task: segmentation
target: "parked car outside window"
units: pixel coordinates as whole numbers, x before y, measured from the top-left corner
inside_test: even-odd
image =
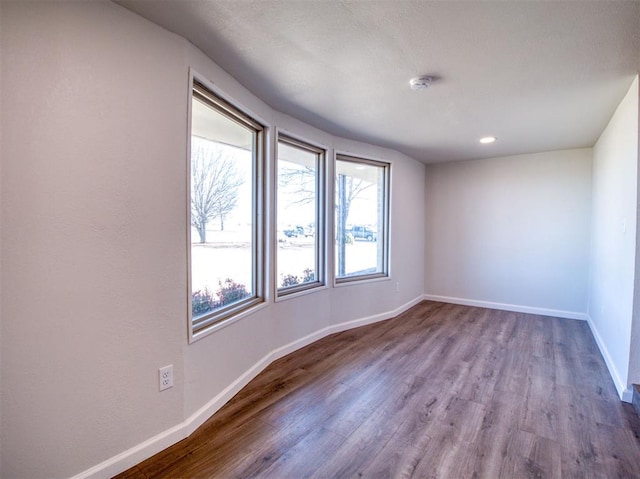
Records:
[[[369,241],[377,241],[377,233],[371,228],[367,226],[355,225],[346,231],[351,234],[356,241],[357,239]]]

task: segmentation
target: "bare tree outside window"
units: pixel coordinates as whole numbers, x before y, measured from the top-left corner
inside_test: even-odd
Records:
[[[316,168],[307,166],[296,165],[296,167],[279,166],[278,175],[278,184],[279,188],[287,188],[292,196],[296,196],[296,200],[291,203],[302,205],[314,202],[316,198]]]
[[[348,172],[337,172],[336,183],[336,232],[337,246],[336,257],[337,277],[349,276],[347,269],[346,260],[347,255],[346,250],[348,244],[354,242],[354,235],[349,227],[350,223],[350,212],[355,201],[362,198],[366,191],[377,186],[377,178],[366,172],[362,172],[357,168]],[[282,165],[279,169],[278,178],[279,188],[286,189],[297,199],[290,204],[305,205],[315,200],[315,169],[310,167],[299,167],[293,168]],[[363,177],[358,176],[354,173],[362,173]]]
[[[337,228],[336,235],[338,239],[337,244],[337,276],[345,276],[346,272],[346,256],[345,252],[348,232],[347,227],[351,206],[354,200],[363,192],[374,185],[373,183],[344,174],[338,174],[337,181],[337,199],[336,203],[337,221]]]
[[[225,218],[235,207],[237,203],[238,191],[243,184],[243,180],[237,168],[235,159],[227,155],[208,140],[193,137],[192,143],[191,182],[191,223],[198,233],[201,245],[206,243],[206,233],[207,225],[215,219],[219,220],[221,229],[223,232]]]
[[[264,231],[260,219],[264,217],[263,186],[259,179],[263,175],[264,127],[252,118],[217,96],[194,78],[191,108],[191,151],[188,159],[190,171],[190,217],[188,267],[189,303],[192,335],[198,334],[218,322],[227,319],[264,301],[264,282],[263,257]]]
[[[388,230],[388,178],[389,164],[376,161],[338,155],[336,159],[335,216],[336,240],[336,250],[335,261],[337,282],[351,281],[364,278],[386,277],[388,250],[387,246]]]
[[[278,141],[277,160],[277,187],[276,194],[277,214],[277,255],[276,268],[278,279],[278,295],[282,296],[324,285],[324,259],[325,251],[323,186],[325,182],[323,170],[325,151],[321,149],[297,140],[281,137]]]

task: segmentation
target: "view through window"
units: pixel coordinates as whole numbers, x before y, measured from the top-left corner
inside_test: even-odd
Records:
[[[191,308],[194,330],[208,325],[258,301],[260,294],[259,241],[260,230],[257,223],[259,203],[258,184],[256,177],[259,165],[260,144],[262,128],[257,124],[217,98],[203,87],[195,83],[192,104],[192,124],[190,174],[191,194],[191,262],[190,266]]]
[[[277,184],[277,271],[279,296],[324,284],[323,264],[324,244],[322,203],[324,151],[297,140],[281,137],[278,142]]]
[[[336,241],[336,281],[341,282],[359,279],[386,276],[388,269],[387,249],[388,239],[388,198],[389,164],[339,155],[336,162],[336,212],[335,219]]]

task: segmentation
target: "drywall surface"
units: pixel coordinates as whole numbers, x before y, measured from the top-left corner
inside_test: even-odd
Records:
[[[629,366],[629,375],[628,384],[640,384],[640,256],[638,253],[640,250],[640,188],[637,188],[637,193],[636,230],[636,245],[634,301],[630,353]],[[640,99],[638,102],[638,123],[637,127],[638,135],[638,160],[637,164],[638,174],[638,184],[640,184]]]
[[[425,290],[427,295],[486,305],[506,305],[511,308],[558,315],[579,316],[586,312],[589,244],[591,169],[591,149],[578,149],[428,166],[426,174],[426,205],[427,209]]]
[[[2,385],[2,361],[1,346],[2,342],[1,338],[2,334],[2,288],[1,259],[0,262],[0,405],[2,404],[2,398],[3,394]],[[2,193],[2,150],[0,147],[0,253],[2,250],[1,244],[2,242],[2,209],[1,205]],[[0,74],[0,145],[2,145],[2,124],[1,117],[3,109],[2,105],[4,92],[2,88],[2,75]],[[0,59],[2,58],[2,23],[0,20]],[[2,455],[0,452],[0,477],[2,477]],[[2,430],[2,410],[0,406],[0,431]],[[0,2],[0,19],[2,18],[2,2]],[[0,451],[2,451],[2,438],[0,433]],[[0,73],[2,68],[2,64],[0,63]]]
[[[69,477],[154,435],[182,420],[182,385],[159,395],[157,368],[173,363],[178,381],[182,376],[181,344],[187,339],[184,319],[185,277],[184,165],[186,102],[182,44],[158,28],[149,29],[145,21],[108,2],[7,2],[2,5],[2,282],[3,286],[2,321],[2,478]]]
[[[638,78],[636,77],[627,94],[620,104],[605,130],[594,147],[593,176],[593,210],[589,314],[594,332],[620,394],[628,386],[628,381],[636,253],[636,240],[638,153]]]
[[[420,232],[424,230],[424,166],[400,153],[331,136],[270,109],[185,40],[110,2],[3,2],[1,23],[2,85],[1,275],[2,470],[1,478],[109,477],[116,469],[150,451],[154,437],[173,438],[198,411],[250,372],[274,351],[340,324],[396,310],[423,295],[424,250]],[[392,279],[327,289],[274,303],[271,297],[266,307],[192,344],[188,344],[186,311],[187,243],[187,113],[190,66],[215,84],[216,88],[266,123],[271,139],[276,128],[327,147],[330,160],[336,150],[392,162]],[[158,392],[158,368],[173,363],[175,388]],[[269,238],[268,274],[273,263],[273,238]]]

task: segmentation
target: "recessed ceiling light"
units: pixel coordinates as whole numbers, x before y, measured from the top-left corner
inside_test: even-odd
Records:
[[[422,76],[411,79],[409,83],[412,90],[417,91],[426,89],[430,86],[434,79],[430,76]]]
[[[479,140],[480,143],[485,144],[489,144],[494,142],[498,139],[497,138],[492,136],[487,136],[489,137],[484,137]]]

